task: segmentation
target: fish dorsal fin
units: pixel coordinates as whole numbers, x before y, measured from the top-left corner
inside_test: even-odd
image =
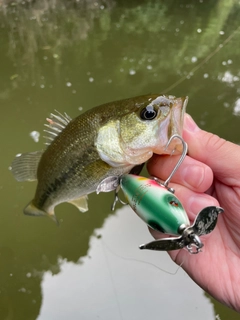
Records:
[[[80,210],[78,211],[84,212],[88,211],[88,199],[87,195],[83,195],[85,196],[81,196],[80,198],[68,201],[70,203],[77,207]]]
[[[11,170],[14,176],[17,181],[32,181],[37,180],[37,170],[40,159],[42,155],[43,151],[36,151],[36,152],[17,154],[11,165],[9,169]]]
[[[55,114],[51,113],[49,118],[46,119],[48,123],[44,126],[48,128],[43,131],[47,134],[43,137],[46,139],[45,145],[46,143],[47,146],[51,144],[52,142],[59,134],[69,123],[72,120],[70,116],[68,116],[64,111],[64,114],[62,114],[56,110],[54,111],[58,114]]]

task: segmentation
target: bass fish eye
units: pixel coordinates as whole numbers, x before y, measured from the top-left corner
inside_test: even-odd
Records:
[[[157,116],[157,112],[152,105],[148,105],[148,106],[141,110],[140,116],[142,120],[152,120]]]

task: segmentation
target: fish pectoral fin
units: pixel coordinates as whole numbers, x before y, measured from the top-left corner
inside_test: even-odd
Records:
[[[117,176],[110,176],[101,181],[96,190],[96,193],[99,194],[101,192],[109,192],[114,190],[118,187],[119,183],[119,177]]]
[[[11,165],[9,169],[11,170],[14,176],[17,181],[32,181],[37,180],[37,170],[40,159],[43,153],[43,151],[35,151],[37,152],[25,153],[16,155],[16,156]]]
[[[67,201],[77,207],[79,211],[84,212],[88,211],[88,198],[86,194],[85,196],[81,196],[80,198],[69,201]]]

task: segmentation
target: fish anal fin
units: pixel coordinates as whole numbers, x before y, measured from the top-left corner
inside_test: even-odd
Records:
[[[40,159],[42,155],[43,151],[36,151],[36,152],[17,154],[11,165],[9,169],[13,174],[16,180],[19,181],[32,181],[37,180],[37,170]]]
[[[85,196],[81,196],[80,198],[69,201],[67,201],[77,207],[79,211],[84,212],[88,211],[88,198],[86,194]]]
[[[54,212],[54,210],[50,211],[45,211],[41,209],[36,207],[33,202],[32,200],[24,209],[24,214],[29,216],[40,217],[44,217],[42,216],[48,217],[52,220],[58,225],[59,225],[59,223],[56,216]]]

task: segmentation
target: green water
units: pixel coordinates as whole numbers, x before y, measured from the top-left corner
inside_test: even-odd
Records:
[[[176,95],[189,95],[188,111],[201,127],[236,143],[240,143],[239,117],[240,113],[240,32],[238,28],[240,17],[240,2],[231,0],[207,1],[63,1],[59,0],[11,2],[0,0],[0,135],[1,165],[0,196],[1,201],[0,246],[0,319],[8,320],[99,319],[177,319],[222,319],[239,319],[239,315],[208,297],[180,269],[174,276],[137,260],[150,262],[165,270],[175,273],[176,267],[164,253],[138,251],[138,245],[151,239],[146,227],[128,208],[118,209],[115,214],[110,211],[113,195],[103,194],[90,196],[88,213],[80,214],[75,207],[64,203],[55,209],[61,225],[57,227],[49,219],[25,217],[22,212],[23,207],[32,199],[36,183],[17,183],[7,169],[16,153],[43,149],[43,125],[48,114],[56,109],[73,117],[90,108],[105,102],[143,94],[167,92]],[[29,136],[32,131],[40,132],[40,139],[37,143]]]

